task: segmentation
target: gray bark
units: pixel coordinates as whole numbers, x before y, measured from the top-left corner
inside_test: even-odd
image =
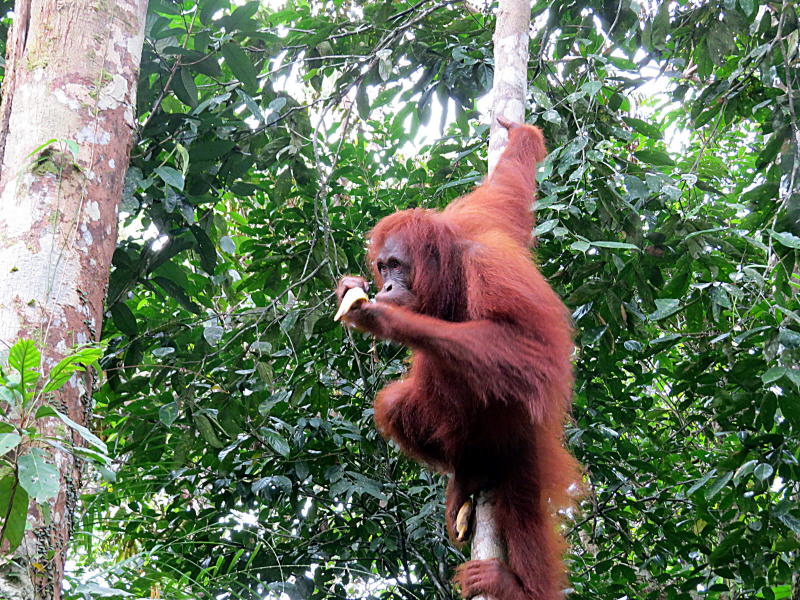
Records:
[[[33,339],[42,348],[45,371],[76,345],[99,339],[108,274],[117,234],[117,211],[135,123],[135,97],[147,4],[147,0],[17,0],[9,41],[0,123],[0,361],[14,342],[24,337]],[[81,464],[70,454],[58,452],[51,456],[61,475],[61,492],[51,504],[49,519],[32,502],[28,518],[32,526],[15,557],[14,575],[11,562],[0,566],[0,596],[59,600],[65,559],[81,477]],[[86,425],[90,409],[91,379],[72,378],[55,400],[75,422]],[[49,435],[64,435],[63,428],[52,422],[42,425]]]
[[[491,123],[488,156],[489,173],[493,170],[508,141],[507,131],[497,123],[496,117],[501,116],[512,122],[524,122],[527,93],[527,70],[529,55],[530,0],[500,0],[494,36],[494,57],[495,67],[492,93],[493,99],[490,113]],[[478,560],[496,558],[505,559],[504,544],[498,533],[494,519],[491,494],[481,493],[476,506],[475,531],[471,547],[471,559]],[[483,596],[478,596],[473,600],[489,600]]]
[[[500,538],[494,519],[491,493],[483,492],[479,495],[476,505],[475,530],[471,547],[471,558],[477,560],[496,558],[504,559],[505,555],[504,541]],[[483,598],[482,595],[475,598]]]
[[[490,112],[490,120],[491,124],[488,157],[489,173],[493,170],[508,140],[507,131],[497,124],[496,117],[500,115],[513,122],[524,122],[527,93],[527,69],[529,57],[529,36],[531,5],[530,0],[500,0],[493,40],[495,65],[492,92],[492,104]]]

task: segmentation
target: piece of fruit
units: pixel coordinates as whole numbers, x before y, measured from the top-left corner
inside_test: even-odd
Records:
[[[472,514],[473,504],[471,500],[467,500],[460,508],[457,514],[455,526],[457,534],[457,541],[461,542],[465,540],[468,533],[470,520]]]
[[[355,287],[349,289],[344,295],[341,303],[334,318],[334,321],[338,321],[355,305],[368,300],[368,297],[365,291],[359,287]]]

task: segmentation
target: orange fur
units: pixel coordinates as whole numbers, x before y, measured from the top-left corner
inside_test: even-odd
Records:
[[[570,486],[579,482],[581,472],[575,460],[563,447],[562,427],[570,407],[573,379],[571,361],[573,346],[569,313],[530,259],[536,163],[547,154],[540,130],[524,125],[510,128],[510,141],[491,178],[472,192],[454,201],[442,212],[417,208],[396,213],[381,220],[370,235],[369,259],[372,264],[389,235],[401,240],[412,266],[410,288],[419,303],[417,311],[386,303],[365,304],[356,326],[412,348],[412,362],[407,376],[381,390],[375,401],[375,419],[381,434],[395,440],[407,455],[452,474],[447,493],[448,530],[453,534],[455,516],[463,501],[484,488],[494,491],[497,523],[507,546],[508,565],[495,561],[472,561],[462,566],[455,576],[464,596],[485,592],[499,600],[557,600],[566,581],[562,559],[565,545],[559,533],[557,511],[571,506]]]

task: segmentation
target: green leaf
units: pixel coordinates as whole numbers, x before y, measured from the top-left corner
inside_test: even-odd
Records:
[[[789,379],[796,387],[800,389],[800,369],[787,369],[787,372],[785,374]]]
[[[177,401],[171,402],[161,406],[158,413],[159,419],[165,426],[170,427],[175,421],[179,415],[179,409]]]
[[[74,363],[72,357],[68,357],[60,362],[57,367],[52,370],[49,378],[45,385],[42,389],[43,393],[47,393],[55,391],[61,388],[71,377],[74,373],[84,371],[83,367]]]
[[[108,451],[105,443],[88,429],[84,426],[79,424],[66,415],[53,408],[54,415],[69,427],[74,430],[87,442],[99,450],[103,454],[107,454]]]
[[[217,255],[215,246],[207,234],[199,226],[192,226],[191,230],[198,243],[198,250],[200,255],[202,268],[209,274],[213,276],[217,261]]]
[[[380,57],[378,67],[379,75],[382,81],[387,81],[391,75],[392,67],[392,62],[386,58]]]
[[[264,116],[263,112],[256,102],[251,96],[241,89],[237,89],[237,94],[241,99],[252,115],[254,117],[261,123],[264,123]]]
[[[734,483],[737,485],[746,477],[752,473],[758,463],[758,460],[751,460],[742,464],[736,471],[734,475]]]
[[[50,139],[45,141],[35,148],[29,153],[25,157],[26,159],[31,158],[38,155],[45,149],[59,142],[59,140],[55,138]]]
[[[481,174],[476,171],[469,173],[464,177],[451,181],[449,181],[437,187],[435,193],[439,194],[443,191],[449,188],[458,187],[474,183],[481,179]]]
[[[272,346],[269,342],[263,341],[254,341],[250,347],[250,351],[259,353],[260,354],[268,354],[272,352]]]
[[[550,109],[542,113],[542,118],[547,121],[556,124],[560,124],[562,120],[561,116],[556,110]]]
[[[761,378],[764,384],[767,385],[776,381],[785,375],[787,370],[785,367],[772,367],[762,374]]]
[[[676,164],[674,160],[664,151],[652,149],[644,149],[633,153],[641,161],[656,166],[675,166]]]
[[[733,33],[728,25],[727,21],[718,21],[708,30],[704,38],[708,49],[709,56],[715,65],[721,65],[725,57],[729,55],[732,50],[732,46],[735,45]]]
[[[304,321],[304,332],[307,339],[311,339],[314,334],[314,328],[319,319],[323,317],[324,313],[320,311],[312,311],[307,316]]]
[[[716,479],[707,490],[705,495],[707,499],[711,499],[715,496],[726,486],[733,476],[733,472],[731,471],[725,473]]]
[[[18,446],[22,439],[21,436],[16,433],[11,432],[9,433],[0,433],[0,456],[2,456]]]
[[[627,243],[623,242],[609,241],[590,241],[591,245],[603,248],[617,249],[636,250],[640,249],[634,244]]]
[[[117,480],[117,476],[116,472],[101,463],[94,464],[94,466],[100,473],[104,481],[111,483],[115,483]]]
[[[268,444],[279,454],[284,457],[289,456],[291,449],[287,441],[278,433],[273,430],[262,428],[261,432],[264,436]]]
[[[101,357],[103,352],[102,348],[94,346],[87,346],[63,358],[50,372],[47,381],[42,390],[45,393],[51,392],[61,388],[70,378],[76,372],[80,372],[84,370],[83,366],[88,366],[96,363]]]
[[[253,93],[258,89],[257,73],[247,53],[237,44],[231,41],[223,45],[220,50],[225,60],[225,64],[230,68],[233,73],[244,86],[248,90]]]
[[[257,21],[252,18],[258,10],[261,4],[259,1],[255,0],[238,7],[233,12],[226,20],[226,29],[230,30],[237,29],[246,29],[248,30],[255,29],[258,25]]]
[[[755,169],[759,171],[770,165],[778,155],[784,142],[790,133],[790,127],[783,127],[771,135],[769,139],[757,157]]]
[[[176,161],[179,167],[181,172],[185,177],[188,172],[189,168],[189,164],[190,160],[188,151],[184,145],[180,143],[176,143],[175,147],[176,155]]]
[[[203,0],[198,3],[200,7],[199,16],[200,20],[203,24],[208,25],[212,23],[214,15],[224,8],[229,6],[230,4],[229,0]]]
[[[220,449],[224,447],[223,442],[218,437],[209,418],[205,415],[200,413],[194,413],[193,419],[203,439],[213,448]]]
[[[258,494],[272,485],[273,476],[268,476],[266,477],[260,478],[253,482],[251,489],[252,493]]]
[[[188,311],[198,315],[202,314],[202,310],[200,306],[194,302],[180,286],[180,285],[165,277],[154,277],[153,281],[166,291],[169,295],[176,299],[181,306]]]
[[[203,336],[207,343],[211,346],[217,345],[222,338],[224,334],[224,328],[220,326],[216,325],[210,325],[203,328]]]
[[[282,491],[290,492],[292,488],[291,480],[284,476],[268,476],[257,480],[252,484],[251,489],[254,493],[258,493],[269,488],[277,488]]]
[[[570,245],[571,249],[581,252],[585,252],[590,249],[591,246],[590,243],[582,240],[577,240]]]
[[[696,128],[700,128],[710,122],[714,117],[718,115],[723,105],[721,103],[717,103],[712,106],[706,110],[700,113],[694,120],[694,125]]]
[[[179,171],[169,166],[160,166],[153,171],[168,185],[178,190],[182,191],[185,183],[183,174]]]
[[[767,463],[760,463],[754,470],[755,477],[762,481],[772,476],[774,472],[774,469],[771,464]]]
[[[212,161],[224,156],[231,152],[236,146],[236,142],[214,138],[208,141],[197,142],[192,145],[192,159],[196,161]]]
[[[800,249],[800,237],[794,235],[788,232],[782,232],[770,231],[771,237],[783,245],[790,248],[796,249]]]
[[[593,98],[599,91],[603,85],[601,81],[587,81],[581,85],[581,89],[589,98]]]
[[[629,196],[632,200],[645,199],[649,197],[651,193],[649,189],[641,179],[633,175],[625,175],[624,177],[625,185],[629,192]],[[660,189],[661,185],[657,187]]]
[[[800,536],[800,519],[788,512],[783,514],[778,515],[778,519],[792,531],[795,535]]]
[[[662,139],[662,134],[658,126],[651,124],[639,119],[631,117],[623,117],[623,121],[633,128],[635,131],[653,139]]]
[[[656,321],[670,316],[681,310],[680,299],[655,299],[657,310],[647,316],[652,321]]]
[[[236,246],[233,240],[228,236],[222,236],[219,243],[220,249],[224,252],[228,254],[236,254]]]
[[[359,86],[356,93],[356,104],[359,115],[363,120],[368,119],[370,112],[370,104],[367,92],[367,85],[362,82]]]
[[[268,106],[269,110],[275,112],[279,113],[286,106],[287,102],[287,98],[283,96],[279,96],[271,101]]]
[[[602,326],[598,327],[590,328],[584,330],[580,340],[580,346],[587,346],[591,345],[595,343],[604,335],[608,328],[607,326]]]
[[[367,477],[359,473],[351,473],[354,480],[354,491],[361,493],[365,493],[380,500],[386,500],[387,496],[381,490],[380,482]]]
[[[724,308],[732,309],[732,304],[725,288],[721,286],[715,286],[711,288],[711,299],[713,303]]]
[[[120,331],[131,337],[138,335],[138,327],[135,315],[124,302],[117,302],[112,306],[110,310],[114,323]]]
[[[172,88],[178,98],[185,104],[193,108],[198,105],[198,90],[196,86],[192,72],[187,68],[181,68],[173,79]]]
[[[733,549],[743,537],[744,529],[741,529],[726,536],[713,550],[709,558],[712,565],[717,565],[721,564],[731,556]]]
[[[45,417],[57,417],[55,409],[48,405],[42,405],[37,408],[35,415],[36,420],[37,419]]]
[[[716,474],[716,470],[712,468],[712,470],[699,479],[687,490],[686,495],[687,497],[690,496],[703,486]]]
[[[553,230],[559,223],[559,219],[551,219],[538,224],[534,231],[534,236],[538,237]]]
[[[800,333],[782,326],[779,331],[778,342],[790,350],[800,348]]]
[[[42,450],[34,448],[30,452],[19,457],[18,464],[19,483],[36,502],[43,503],[57,496],[59,489],[59,473],[55,466],[45,461],[45,454]]]
[[[668,2],[661,2],[652,23],[651,30],[651,43],[653,48],[663,49],[670,27],[670,6]]]
[[[4,402],[11,406],[15,406],[19,404],[21,400],[20,394],[15,390],[13,390],[3,385],[0,385],[0,402]]]
[[[37,376],[35,370],[39,368],[41,361],[41,355],[39,351],[31,340],[20,340],[9,350],[8,360],[9,366],[17,371],[21,375],[20,387],[25,391]]]
[[[778,183],[768,182],[756,187],[742,194],[739,200],[741,204],[758,204],[777,197],[779,189]]]
[[[187,68],[214,78],[219,78],[223,75],[219,63],[219,58],[215,51],[205,55],[201,53],[188,64]]]
[[[800,428],[800,400],[796,394],[783,394],[778,397],[778,404],[782,413],[789,421],[796,430]]]
[[[5,549],[9,551],[15,550],[20,544],[23,538],[26,524],[29,499],[28,493],[21,486],[13,474],[0,478],[0,530],[2,534],[0,541],[0,546],[4,545],[2,540],[7,540],[8,545]]]

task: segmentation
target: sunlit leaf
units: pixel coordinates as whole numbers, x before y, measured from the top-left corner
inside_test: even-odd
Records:
[[[40,503],[45,502],[56,497],[59,491],[59,473],[54,465],[45,461],[45,452],[34,448],[28,453],[22,455],[17,459],[19,483],[32,499]]]
[[[22,439],[21,436],[16,433],[11,432],[9,433],[0,433],[0,456],[2,456],[18,446]]]
[[[178,190],[183,190],[184,184],[184,177],[182,173],[171,167],[167,166],[156,167],[154,171],[166,184]]]

